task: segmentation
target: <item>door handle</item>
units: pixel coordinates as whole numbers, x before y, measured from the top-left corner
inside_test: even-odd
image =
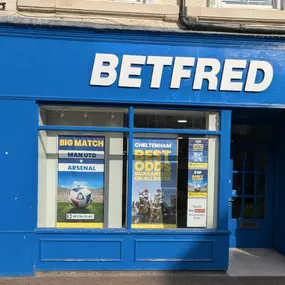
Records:
[[[228,206],[231,207],[231,206],[234,201],[234,199],[233,198],[229,198],[228,202]]]

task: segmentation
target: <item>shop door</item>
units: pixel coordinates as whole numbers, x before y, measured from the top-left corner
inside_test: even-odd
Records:
[[[247,248],[272,248],[274,244],[274,201],[275,197],[274,160],[274,152],[269,144],[264,144],[260,141],[242,142],[235,142],[232,146],[232,159],[231,170],[233,174],[232,179],[232,190],[229,201],[229,228],[231,232],[230,243],[230,247]]]

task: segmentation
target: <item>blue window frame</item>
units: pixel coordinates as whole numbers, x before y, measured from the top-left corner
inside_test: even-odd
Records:
[[[135,128],[135,110],[141,106],[114,106],[117,108],[128,108],[128,121],[127,126],[114,127],[94,126],[50,125],[44,125],[39,123],[38,127],[38,131],[73,132],[81,132],[96,133],[100,132],[109,133],[122,133],[127,135],[129,140],[128,147],[127,170],[127,189],[132,189],[133,154],[134,150],[132,143],[136,134],[157,134],[158,136],[164,134],[175,134],[200,137],[203,136],[216,136],[220,139],[219,148],[219,170],[218,189],[223,189],[223,191],[218,190],[217,227],[220,229],[227,229],[227,219],[225,219],[224,215],[227,210],[227,199],[230,187],[228,177],[230,177],[230,171],[227,170],[230,159],[230,136],[231,112],[225,110],[217,111],[220,116],[220,125],[217,130],[188,129],[152,128]],[[127,211],[126,226],[125,230],[136,230],[132,228],[132,198],[131,191],[128,191],[127,200]],[[174,110],[178,111],[182,110],[187,111],[198,111],[193,109],[185,108],[181,109],[167,108],[169,110]],[[149,110],[160,109],[156,107],[150,107]],[[39,108],[42,106],[46,106],[46,104],[39,103]],[[108,106],[100,105],[99,108],[105,108]],[[176,233],[179,229],[175,229]],[[115,107],[109,105],[108,107]]]

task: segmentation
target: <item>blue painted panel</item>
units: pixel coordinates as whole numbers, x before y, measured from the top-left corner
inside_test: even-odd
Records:
[[[13,28],[0,28],[0,53],[6,55],[0,58],[1,73],[1,85],[0,96],[16,96],[52,100],[79,100],[89,102],[113,102],[194,105],[227,106],[257,106],[278,107],[285,105],[285,99],[283,92],[285,85],[283,77],[285,70],[285,51],[283,42],[252,41],[248,39],[217,37],[191,37],[187,34],[179,37],[172,35],[170,44],[170,36],[145,35],[141,37],[141,42],[133,40],[126,35],[107,33],[100,33],[86,31],[79,34],[70,29],[66,32],[58,30],[43,31],[36,29],[30,31]],[[118,88],[118,79],[111,87],[98,87],[90,86],[90,80],[94,59],[96,53],[115,53],[120,62],[124,54],[149,56],[147,55],[157,56],[214,58],[218,59],[223,67],[225,59],[266,60],[274,67],[274,77],[270,87],[261,93],[217,91],[208,90],[208,84],[205,79],[201,90],[193,90],[193,81],[196,65],[194,64],[192,75],[190,79],[183,79],[179,89],[169,89],[173,67],[166,66],[162,76],[161,87],[157,89],[150,89],[150,83],[152,72],[152,65],[143,65],[141,74],[142,82],[141,88]],[[244,71],[242,81],[246,78],[248,72]],[[218,72],[218,79],[220,83],[222,72]],[[119,63],[117,71],[121,68]],[[248,68],[248,62],[245,70]]]
[[[214,241],[205,241],[188,239],[169,239],[165,240],[141,239],[135,239],[135,261],[163,262],[175,261],[178,262],[184,262],[182,261],[190,262],[213,261],[213,257]]]
[[[1,233],[0,236],[0,276],[32,276],[34,273],[35,251],[34,248],[34,237],[32,233]]]
[[[0,231],[22,230],[27,231],[36,229],[37,211],[37,127],[37,109],[36,105],[33,101],[15,100],[0,100],[0,128],[1,132],[0,147],[0,156],[1,190],[1,194],[5,201],[1,206],[1,213],[6,213],[0,216]]]
[[[236,230],[232,231],[232,233],[230,237],[230,247],[233,248],[273,248],[274,246],[274,235],[273,231],[266,229],[268,230]]]
[[[76,262],[83,262],[81,261],[89,262],[102,261],[100,262],[113,261],[121,261],[122,257],[122,240],[108,239],[84,239],[80,238],[74,239],[62,239],[57,238],[53,239],[40,239],[40,258],[42,262],[49,261]]]
[[[117,234],[116,233],[104,234],[80,233],[76,234],[66,233],[59,233],[55,234],[49,233],[37,233],[35,236],[38,249],[36,263],[36,270],[141,270],[226,270],[228,266],[228,256],[229,236],[223,232],[213,231],[213,233],[205,235],[192,233],[181,235],[165,234],[154,235],[156,234],[147,235],[144,233],[140,234],[133,232]],[[80,248],[83,248],[84,253],[80,254]],[[121,242],[121,257],[119,252]],[[74,251],[74,247],[79,248]],[[78,259],[74,263],[74,258]]]

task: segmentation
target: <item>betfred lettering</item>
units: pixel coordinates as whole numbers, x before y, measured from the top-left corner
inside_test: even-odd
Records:
[[[269,62],[260,60],[232,59],[226,59],[222,61],[215,58],[176,57],[151,56],[133,55],[123,55],[120,66],[120,70],[117,70],[120,61],[118,56],[111,54],[104,54],[98,53],[95,57],[90,84],[93,86],[112,86],[118,78],[118,87],[140,88],[142,84],[142,80],[141,73],[144,66],[152,66],[152,74],[149,84],[150,88],[160,88],[163,74],[165,67],[172,67],[172,73],[169,85],[171,89],[179,89],[181,84],[182,80],[188,80],[193,77],[193,81],[192,90],[201,90],[203,82],[208,81],[208,90],[232,91],[261,92],[267,89],[270,85],[273,79],[273,67]],[[257,75],[260,71],[263,75],[263,79],[257,81]]]

